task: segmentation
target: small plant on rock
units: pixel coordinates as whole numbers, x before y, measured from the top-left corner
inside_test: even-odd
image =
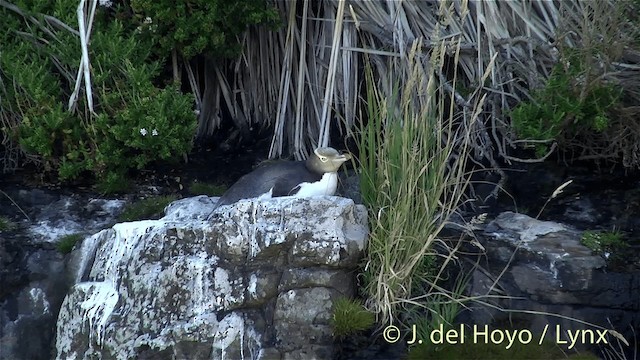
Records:
[[[591,231],[589,230],[584,232],[581,238],[581,243],[590,249],[595,253],[602,254],[607,252],[611,253],[623,249],[629,245],[624,240],[621,232],[615,230],[610,232]]]
[[[131,204],[128,204],[118,218],[119,221],[124,222],[135,221],[157,217],[161,216],[164,209],[168,204],[176,200],[178,196],[172,195],[165,196],[156,196],[147,198]]]
[[[67,254],[71,252],[76,244],[83,239],[83,235],[79,233],[74,233],[76,234],[71,234],[65,235],[58,239],[56,246],[58,251],[63,254]]]
[[[226,191],[227,187],[223,185],[207,183],[194,181],[189,188],[190,193],[197,195],[220,196]]]
[[[4,216],[0,216],[0,231],[10,231],[16,228],[16,227],[15,223],[10,220],[6,217]]]
[[[371,328],[375,322],[375,315],[371,312],[365,309],[361,302],[343,297],[335,301],[333,309],[333,315],[331,321],[334,331],[334,336],[338,338],[343,338],[349,335]]]

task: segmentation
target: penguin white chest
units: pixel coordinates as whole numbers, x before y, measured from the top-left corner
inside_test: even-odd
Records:
[[[306,197],[326,195],[334,195],[336,191],[338,179],[337,172],[331,172],[329,173],[325,173],[319,181],[314,183],[304,182],[299,185],[299,191],[292,196],[296,197]]]

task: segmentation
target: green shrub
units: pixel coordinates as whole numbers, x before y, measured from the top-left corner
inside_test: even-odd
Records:
[[[157,45],[157,51],[162,54],[167,54],[175,49],[187,59],[201,53],[205,53],[218,57],[236,56],[240,50],[240,45],[237,39],[250,25],[265,24],[275,26],[279,21],[278,11],[264,0],[160,0],[131,0],[131,6],[140,24],[141,33]]]
[[[336,300],[333,307],[333,315],[331,321],[334,331],[334,336],[338,338],[342,338],[355,333],[366,330],[371,328],[375,322],[375,315],[371,312],[366,310],[363,305],[359,301],[343,297]]]
[[[152,51],[154,43],[140,39],[133,25],[116,20],[126,17],[126,11],[115,16],[100,7],[93,27],[90,50],[94,112],[90,112],[82,89],[77,107],[68,110],[67,104],[72,93],[81,52],[78,37],[66,30],[59,30],[52,35],[44,32],[37,26],[25,27],[20,15],[0,7],[0,16],[8,20],[1,23],[0,81],[14,85],[3,88],[5,105],[0,111],[12,111],[12,116],[22,119],[13,131],[24,149],[41,157],[45,170],[55,170],[61,180],[71,180],[79,177],[85,172],[91,173],[107,189],[119,188],[130,169],[142,169],[153,160],[166,160],[180,156],[191,149],[196,120],[193,95],[181,93],[176,85],[157,86],[157,80],[164,65]],[[62,0],[46,6],[34,6],[30,9],[36,19],[41,19],[40,11],[58,16],[73,27],[77,0]],[[47,43],[31,42],[32,38],[47,39]]]
[[[532,100],[521,103],[512,110],[511,117],[514,128],[519,138],[527,140],[557,141],[563,147],[566,141],[580,134],[588,136],[602,132],[610,126],[610,112],[620,101],[622,89],[600,81],[589,67],[578,52],[570,52],[566,59],[554,66],[550,76],[543,88],[532,92]],[[540,157],[547,153],[549,149],[548,144],[538,143],[534,145],[536,155]]]

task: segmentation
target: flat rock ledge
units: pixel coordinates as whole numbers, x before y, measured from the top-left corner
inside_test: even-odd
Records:
[[[633,333],[628,338],[626,333],[640,326],[640,274],[614,272],[607,269],[606,261],[602,256],[594,254],[580,242],[582,233],[569,225],[548,221],[541,221],[522,214],[504,211],[489,223],[479,235],[480,243],[486,248],[480,262],[483,269],[474,272],[471,284],[471,296],[496,295],[503,300],[487,299],[485,300],[511,312],[502,312],[491,306],[472,306],[469,323],[477,324],[510,323],[521,321],[518,326],[539,334],[544,333],[554,341],[567,338],[568,331],[594,329],[594,325],[624,333],[627,339],[633,339]]]
[[[219,208],[210,220],[206,219],[216,199],[202,196],[173,202],[166,210],[166,216],[161,219],[117,224],[90,237],[75,254],[70,264],[77,273],[77,281],[65,298],[57,322],[56,350],[58,359],[187,359],[291,359],[332,358],[333,340],[330,322],[332,304],[339,296],[353,296],[355,270],[364,250],[368,233],[366,209],[349,199],[337,197],[321,197],[309,199],[279,198],[265,201],[247,200]]]

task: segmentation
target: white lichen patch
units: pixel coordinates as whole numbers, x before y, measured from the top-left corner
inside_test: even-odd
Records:
[[[229,347],[235,340],[239,340],[240,335],[244,330],[244,322],[242,317],[234,312],[226,316],[219,322],[217,331],[215,332],[214,337],[213,348],[223,350]]]
[[[40,308],[41,314],[45,314],[50,312],[50,305],[46,297],[46,293],[40,288],[34,287],[29,290],[30,300],[32,303],[34,308]]]
[[[337,265],[340,260],[340,249],[343,247],[340,241],[325,241],[307,240],[305,241],[297,241],[294,246],[292,252],[293,256],[301,258],[305,257],[306,259],[309,255],[313,256],[313,261],[316,261],[325,265]]]
[[[95,255],[101,240],[108,236],[108,232],[112,232],[112,229],[105,229],[85,239],[82,243],[80,250],[80,263],[77,270],[75,281],[77,283],[81,281],[84,274],[90,261],[94,258]]]
[[[246,324],[242,315],[236,312],[232,312],[224,317],[218,324],[218,327],[214,335],[212,346],[212,358],[224,360],[227,359],[237,359],[241,360],[248,359],[255,359],[261,347],[260,336],[252,327]],[[231,345],[238,342],[240,352],[239,356],[235,353],[229,353],[228,349],[237,347]]]
[[[82,324],[89,322],[89,336],[90,340],[94,340],[99,345],[103,344],[105,330],[108,323],[109,318],[117,304],[119,298],[117,290],[108,282],[88,282],[75,285],[80,291],[84,293],[84,300],[79,305],[83,312],[82,317],[83,319]]]
[[[257,286],[258,280],[256,275],[252,273],[249,279],[249,283],[247,289],[248,292],[251,297],[251,298],[256,299],[257,297]]]
[[[219,307],[226,308],[233,304],[239,304],[243,302],[242,296],[234,296],[234,289],[242,282],[239,280],[232,281],[227,270],[220,267],[215,268],[214,276],[213,291],[219,296],[215,299]]]
[[[113,230],[115,231],[115,235],[112,240],[112,247],[108,249],[108,254],[104,254],[106,257],[102,270],[103,276],[105,280],[110,281],[115,284],[118,276],[118,266],[130,259],[140,239],[153,229],[161,228],[163,222],[156,220],[141,221],[124,223],[120,223],[113,226]]]
[[[43,220],[38,222],[28,230],[33,238],[44,242],[55,243],[64,236],[80,232],[82,229],[81,225],[72,221],[65,221],[62,223],[53,223],[48,220]]]
[[[96,232],[112,221],[119,209],[124,205],[124,201],[116,200],[90,199],[84,208],[85,212],[80,211],[74,209],[79,207],[76,200],[69,197],[64,197],[60,200],[45,208],[37,217],[37,221],[29,227],[28,232],[34,240],[43,242],[56,243],[64,236],[79,233],[84,233],[94,228]],[[87,218],[85,213],[88,211],[92,214]]]
[[[217,202],[218,197],[210,197],[203,195],[194,197],[176,200],[169,204],[165,209],[165,215],[162,220],[169,221],[179,221],[181,222],[193,220],[198,220],[203,221],[208,217]]]

